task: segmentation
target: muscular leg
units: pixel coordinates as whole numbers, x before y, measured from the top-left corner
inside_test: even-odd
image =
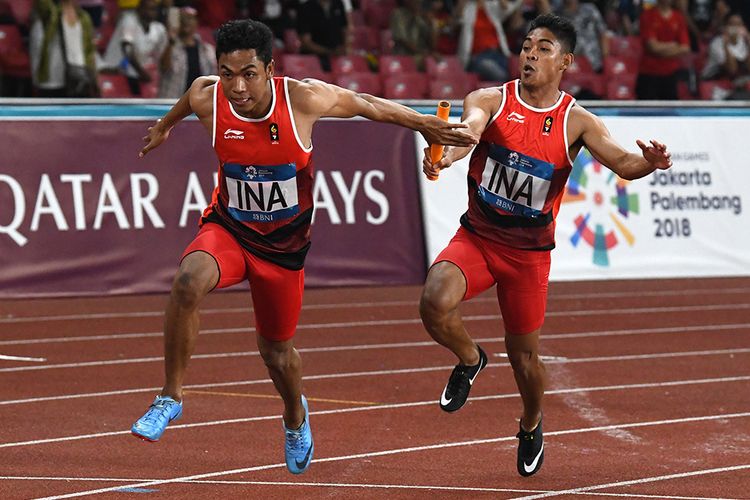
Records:
[[[541,419],[542,405],[546,374],[545,367],[538,354],[540,329],[536,329],[531,333],[523,335],[513,335],[506,332],[505,341],[506,350],[513,369],[514,375],[523,403],[523,415],[521,421],[522,428],[528,431],[533,430]]]
[[[166,310],[164,325],[164,344],[166,381],[161,394],[181,402],[183,380],[189,360],[193,352],[198,334],[199,322],[198,306],[202,300],[213,288],[219,280],[219,269],[213,257],[206,252],[196,251],[186,256],[182,261],[173,282],[172,290]]]
[[[285,405],[283,416],[284,423],[288,429],[296,429],[300,427],[304,419],[304,410],[301,403],[301,357],[293,346],[293,340],[281,341],[270,341],[257,334],[257,341],[260,353],[267,367],[272,380]]]
[[[429,271],[420,301],[420,313],[424,326],[435,341],[451,350],[459,359],[460,364],[467,365],[476,365],[480,360],[477,346],[468,334],[463,324],[458,308],[465,294],[467,285],[464,275],[456,265],[447,261],[442,261],[434,265]]]

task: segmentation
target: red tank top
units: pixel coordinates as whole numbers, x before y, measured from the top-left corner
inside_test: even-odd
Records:
[[[541,250],[554,249],[555,220],[572,166],[568,151],[567,120],[575,99],[563,91],[554,106],[543,109],[535,108],[523,102],[519,94],[519,80],[504,83],[500,108],[483,134],[471,157],[468,177],[469,203],[468,211],[461,218],[462,225],[471,231],[490,240],[516,248]]]
[[[244,248],[261,257],[290,269],[299,269],[303,267],[305,257],[310,245],[310,227],[312,215],[312,189],[313,183],[312,146],[306,148],[299,139],[293,116],[286,78],[273,78],[271,83],[272,95],[271,107],[267,115],[256,120],[238,115],[224,94],[219,80],[214,88],[213,145],[219,159],[218,184],[213,194],[212,202],[204,212],[202,222],[216,222],[230,231]]]

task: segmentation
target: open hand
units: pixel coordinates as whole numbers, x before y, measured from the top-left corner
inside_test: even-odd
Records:
[[[430,144],[440,144],[448,146],[457,146],[462,147],[471,146],[478,143],[478,139],[470,132],[461,129],[467,129],[468,125],[461,123],[451,123],[443,120],[432,115],[423,115],[421,126],[419,130],[425,139]]]
[[[143,158],[149,151],[157,147],[167,139],[172,128],[165,128],[162,124],[161,118],[154,125],[148,128],[147,135],[142,138],[146,144],[140,152],[139,154],[139,158]]]
[[[668,152],[665,145],[653,140],[650,141],[651,146],[647,146],[643,141],[637,140],[637,144],[642,151],[643,156],[646,161],[657,169],[667,169],[672,166],[671,153]]]

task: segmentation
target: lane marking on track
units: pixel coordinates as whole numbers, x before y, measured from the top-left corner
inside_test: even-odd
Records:
[[[184,390],[183,394],[196,394],[222,396],[255,398],[280,400],[282,398],[278,395],[245,393],[220,392],[214,391],[188,390]],[[383,403],[356,401],[334,399],[311,397],[307,397],[307,400],[311,402],[325,402],[341,404],[373,406],[382,404]]]
[[[549,295],[548,300],[586,299],[605,298],[649,297],[686,296],[702,295],[711,296],[726,294],[743,294],[750,293],[750,287],[691,289],[650,291],[600,292],[555,294]],[[50,315],[33,317],[27,316],[0,318],[0,323],[24,323],[31,322],[125,318],[160,317],[164,315],[164,310],[151,311],[115,312],[60,315]],[[302,310],[317,310],[398,306],[418,306],[418,300],[398,300],[394,301],[371,301],[346,303],[306,304],[302,306]],[[248,313],[252,311],[252,306],[246,307],[220,308],[208,308],[201,310],[201,314],[219,314]],[[472,299],[472,303],[497,302],[495,297],[480,297]]]
[[[45,362],[46,358],[25,357],[5,355],[0,354],[0,360],[18,361],[39,362]]]
[[[302,486],[333,488],[393,489],[434,490],[486,492],[531,493],[552,493],[550,490],[480,487],[469,487],[438,485],[380,484],[337,483],[313,482],[263,481],[239,480],[186,480],[173,482],[176,484],[229,485],[289,486],[297,487]],[[159,479],[135,478],[100,478],[37,476],[0,476],[0,480],[86,482],[134,482],[159,481]],[[640,498],[648,498],[676,500],[735,500],[730,498],[640,494],[628,493],[581,492],[577,495]]]
[[[148,332],[126,333],[68,337],[57,337],[37,339],[13,339],[0,341],[0,345],[24,345],[44,343],[58,343],[103,340],[118,340],[138,338],[163,337],[163,331]],[[360,327],[381,326],[421,325],[421,319],[413,318],[411,319],[383,320],[299,324],[296,330],[325,330]],[[601,315],[632,314],[666,312],[677,312],[672,308],[660,308],[650,308],[634,309],[628,309],[555,311],[546,313],[545,318],[554,317],[565,317],[579,315]],[[253,333],[257,330],[253,327],[233,327],[201,330],[201,336],[219,334]],[[704,311],[706,307],[724,310],[743,309],[750,309],[750,304],[727,304],[723,305],[692,306]],[[467,315],[462,317],[463,322],[501,320],[499,313],[490,315]],[[740,327],[748,327],[748,323],[731,324]],[[713,325],[707,325],[703,327],[692,327],[695,328],[708,328]],[[543,334],[544,339],[548,336]]]
[[[725,467],[708,469],[672,474],[622,481],[576,488],[521,497],[518,497],[512,500],[531,500],[571,494],[575,494],[600,489],[612,488],[654,482],[698,476],[717,473],[730,472],[740,470],[750,469],[750,464],[744,464],[740,465],[730,466]]]
[[[54,500],[77,497],[114,491],[127,487],[138,488],[174,483],[190,480],[203,479],[286,467],[285,462],[265,465],[211,472],[163,480],[149,481],[119,486],[84,491],[54,496],[45,497],[38,500]],[[436,444],[378,451],[348,455],[320,458],[313,460],[317,464],[328,462],[336,462],[391,455],[448,448],[479,445],[511,441],[517,440],[515,436],[481,439],[465,441],[441,443]],[[544,432],[547,437],[594,432],[610,429],[645,427],[727,419],[750,417],[750,412],[741,413],[725,414],[681,418],[665,420],[617,424],[595,427],[570,429],[559,431]],[[590,488],[605,488],[609,485],[598,485]],[[684,473],[683,478],[688,476],[695,473]],[[736,467],[749,468],[750,464]]]
[[[547,396],[575,393],[646,389],[717,383],[743,382],[750,380],[750,376],[738,376],[707,379],[684,380],[649,383],[627,384],[559,389],[544,391]],[[367,406],[317,411],[311,411],[310,415],[327,415],[376,410],[390,410],[432,405],[437,402],[433,400],[424,401],[386,404],[375,406]],[[0,448],[19,447],[60,442],[75,441],[94,438],[125,435],[131,435],[129,430],[70,436],[0,444]],[[195,423],[170,425],[166,431],[194,428],[246,423],[280,419],[281,415],[266,415]],[[472,396],[472,402],[487,401],[520,397],[518,393],[508,393],[498,395]]]
[[[0,406],[7,405],[33,403],[95,397],[103,397],[160,391],[162,387],[149,387],[147,388],[140,388],[109,391],[29,398],[13,400],[0,401]],[[420,368],[371,371],[308,375],[302,378],[306,381],[351,377],[368,377],[388,375],[420,373],[452,369],[452,365]],[[260,379],[185,385],[185,389],[193,389],[242,386],[246,385],[265,384],[272,383],[268,378]],[[509,363],[489,363],[486,368],[508,367]],[[730,377],[725,380],[745,380],[743,377]],[[725,379],[707,379],[711,380],[723,380]]]
[[[631,355],[622,355],[580,358],[548,359],[548,363],[581,363],[603,361],[620,361],[646,359],[668,358],[673,357],[741,354],[750,352],[750,348],[738,348],[734,349],[725,349],[663,353],[655,353]],[[84,362],[67,363],[0,368],[0,373],[22,372],[59,369],[80,368],[131,364],[163,362],[163,357],[151,357],[107,360]],[[259,356],[257,351],[234,352],[192,355],[191,361],[200,360]],[[439,347],[433,342],[429,342],[432,347]]]

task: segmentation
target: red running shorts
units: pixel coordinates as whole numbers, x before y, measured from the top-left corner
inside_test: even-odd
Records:
[[[542,326],[546,308],[550,263],[550,251],[538,251],[518,249],[491,242],[460,227],[448,245],[438,256],[433,264],[445,261],[451,262],[460,269],[466,280],[466,290],[463,300],[468,300],[495,285],[506,333],[514,335],[521,335],[531,333]]]
[[[218,265],[220,275],[216,288],[225,288],[247,280],[250,286],[257,332],[266,340],[279,342],[291,339],[295,333],[301,309],[304,284],[304,270],[289,270],[254,255],[241,246],[233,236],[223,227],[214,223],[204,223],[196,237],[183,253],[182,259],[193,252],[202,251],[212,256]]]

